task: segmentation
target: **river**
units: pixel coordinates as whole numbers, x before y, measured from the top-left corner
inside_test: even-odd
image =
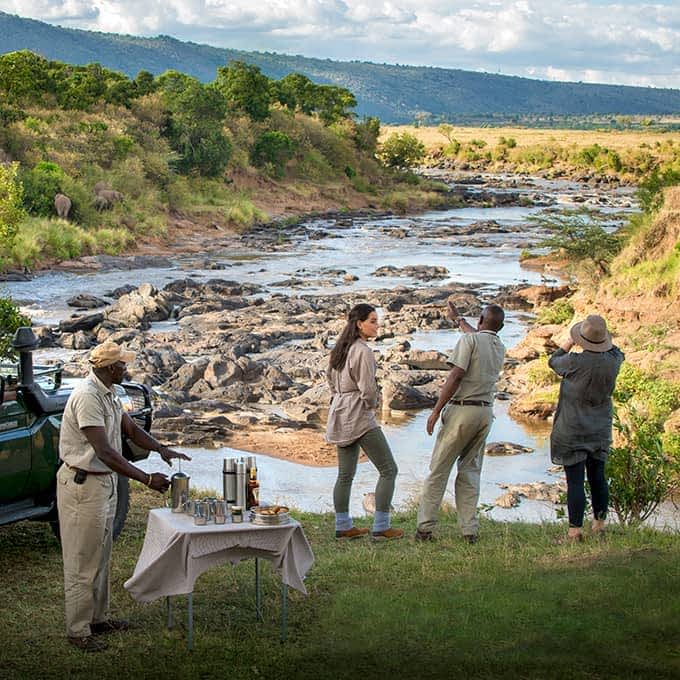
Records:
[[[450,282],[483,284],[485,293],[491,295],[500,285],[541,283],[541,274],[520,268],[519,255],[528,242],[535,243],[541,236],[528,219],[546,209],[574,207],[583,195],[586,203],[601,208],[604,195],[608,211],[619,215],[633,207],[630,189],[597,190],[569,182],[529,180],[519,190],[541,193],[552,207],[460,208],[401,217],[355,218],[334,238],[314,239],[314,231],[329,229],[324,218],[306,222],[305,236],[297,237],[280,252],[262,253],[239,245],[197,255],[176,255],[170,267],[79,274],[56,272],[41,274],[29,281],[6,283],[4,288],[37,323],[54,324],[73,313],[66,300],[82,291],[101,296],[121,285],[149,282],[160,288],[171,280],[190,276],[199,281],[218,277],[258,284],[271,294],[310,294],[365,290],[369,302],[371,289],[402,285],[417,286],[419,281],[400,277],[379,277],[372,274],[379,266],[436,265],[448,268]],[[502,520],[551,521],[557,516],[551,503],[524,500],[514,509],[490,508],[502,491],[498,484],[558,480],[561,476],[551,473],[547,441],[550,424],[528,426],[508,417],[508,402],[497,401],[490,441],[510,441],[534,449],[531,453],[503,457],[487,456],[484,463],[480,501],[490,516]],[[331,495],[336,469],[306,466],[259,454],[258,461],[262,500],[285,504],[307,511],[332,511]],[[433,440],[425,433],[426,411],[405,414],[382,424],[400,469],[394,503],[400,510],[414,503],[427,471]],[[222,458],[241,454],[227,447],[218,450],[184,449],[194,459],[183,468],[196,488],[221,490]],[[458,336],[456,331],[417,332],[408,339],[414,348],[447,351],[455,345]],[[460,227],[492,219],[507,232],[477,234],[452,238],[432,238],[427,235],[440,227]],[[362,514],[362,494],[373,490],[377,475],[371,463],[359,464],[353,491],[351,510],[354,515]],[[509,348],[522,338],[529,316],[511,312],[500,336]],[[324,275],[337,268],[357,277],[356,282]],[[41,350],[35,360],[67,355],[67,351]],[[140,465],[146,470],[158,469],[158,459],[154,456]],[[302,279],[302,288],[279,284],[293,278]],[[152,327],[158,333],[173,327],[170,321]],[[394,237],[395,230],[407,230],[407,238]],[[390,340],[377,345],[386,350]],[[206,270],[206,257],[212,268]],[[450,490],[445,500],[452,501]],[[215,264],[224,269],[215,272]]]

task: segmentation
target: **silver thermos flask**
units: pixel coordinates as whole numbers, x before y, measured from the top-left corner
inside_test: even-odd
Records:
[[[244,509],[246,505],[246,483],[247,479],[245,463],[242,459],[236,463],[236,505]]]
[[[174,513],[180,513],[184,511],[184,503],[189,499],[189,483],[190,477],[180,471],[172,475],[171,480],[171,511]]]
[[[227,458],[223,460],[223,491],[224,499],[229,505],[233,505],[237,504],[237,495],[236,491],[237,487],[236,480],[236,458]]]

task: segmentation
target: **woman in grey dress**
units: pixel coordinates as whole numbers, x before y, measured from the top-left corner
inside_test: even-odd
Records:
[[[363,303],[354,306],[349,313],[347,322],[330,355],[327,377],[332,396],[327,425],[326,439],[337,446],[338,472],[333,495],[336,518],[336,539],[360,538],[368,533],[368,529],[354,527],[349,511],[351,488],[361,448],[378,470],[379,476],[375,493],[375,509],[372,537],[376,540],[387,540],[403,538],[403,530],[390,527],[390,506],[398,470],[389,446],[375,416],[379,395],[376,380],[376,365],[373,353],[365,341],[378,335],[378,319],[375,307]]]
[[[586,473],[589,482],[593,514],[592,533],[597,534],[604,530],[608,507],[608,486],[605,475],[605,464],[612,438],[612,395],[624,355],[613,343],[604,319],[598,315],[590,315],[585,320],[574,325],[570,331],[570,338],[557,349],[549,360],[550,367],[562,378],[557,409],[555,413],[551,437],[551,458],[554,464],[564,465],[567,482],[567,498],[569,525],[568,535],[558,542],[580,542],[583,538],[582,530],[586,499],[584,485]],[[570,352],[575,343],[584,350],[579,353]]]

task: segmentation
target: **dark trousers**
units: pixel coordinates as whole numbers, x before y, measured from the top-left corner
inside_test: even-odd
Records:
[[[579,528],[583,526],[586,498],[584,484],[586,472],[590,490],[593,515],[596,520],[602,520],[606,519],[608,507],[608,486],[605,476],[605,462],[588,456],[587,460],[568,466],[564,466],[567,480],[567,498],[569,527]]]

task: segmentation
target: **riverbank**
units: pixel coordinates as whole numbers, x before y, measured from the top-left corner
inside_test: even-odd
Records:
[[[112,602],[114,614],[132,620],[129,632],[107,636],[108,651],[86,656],[66,643],[63,631],[63,598],[60,548],[46,524],[27,522],[0,528],[0,597],[3,603],[3,660],[0,677],[91,677],[182,678],[193,677],[244,680],[259,677],[313,678],[400,677],[449,678],[453,669],[470,678],[562,678],[566,667],[576,680],[649,677],[674,679],[680,670],[675,651],[680,644],[678,599],[668,596],[680,589],[680,544],[674,536],[643,529],[625,530],[614,528],[605,541],[589,540],[578,546],[554,546],[552,540],[566,531],[566,526],[496,523],[482,519],[481,541],[473,547],[460,541],[452,514],[442,513],[438,543],[419,545],[410,538],[415,529],[415,513],[398,514],[394,523],[406,528],[408,539],[379,545],[366,540],[338,544],[333,538],[333,516],[297,513],[316,557],[306,582],[308,597],[289,591],[289,640],[283,645],[279,642],[280,582],[268,565],[262,566],[264,622],[255,624],[251,562],[218,567],[201,576],[194,590],[194,652],[186,652],[186,598],[175,597],[175,629],[166,629],[164,601],[137,605],[122,587],[133,570],[142,545],[148,509],[159,506],[159,497],[133,483],[131,510],[125,530],[114,546],[112,565]]]

